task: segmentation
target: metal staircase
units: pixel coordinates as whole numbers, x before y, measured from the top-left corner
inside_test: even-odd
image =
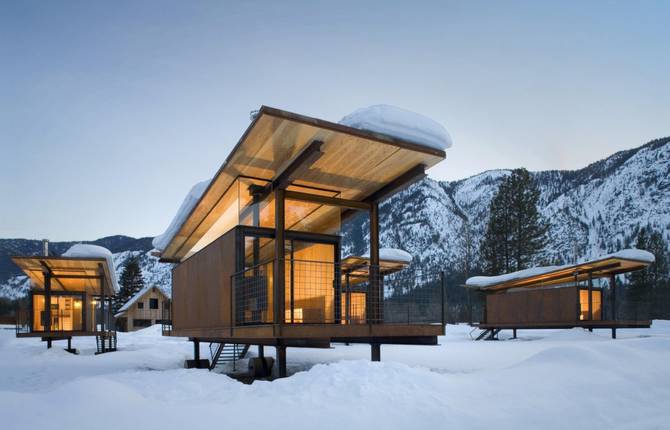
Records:
[[[479,334],[475,337],[472,336],[472,332],[471,331],[471,336],[475,341],[484,340],[497,340],[497,336],[501,329],[487,328],[489,329],[482,329]]]
[[[102,335],[96,335],[96,354],[103,354],[101,353],[116,351],[117,345],[117,337],[116,332],[112,332]]]
[[[243,359],[248,352],[250,345],[248,344],[230,344],[213,342],[209,344],[210,353],[211,357],[209,371],[213,370],[218,366],[229,362],[233,362],[233,370],[236,371],[236,364],[237,360]]]

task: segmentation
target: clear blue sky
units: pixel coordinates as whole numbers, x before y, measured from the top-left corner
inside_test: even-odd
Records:
[[[163,231],[192,183],[212,176],[249,123],[249,112],[263,104],[335,121],[356,108],[379,103],[395,105],[433,117],[449,130],[455,142],[446,161],[429,172],[436,179],[460,179],[487,169],[523,166],[533,170],[578,168],[612,153],[670,133],[670,2],[439,2],[311,2],[81,1],[8,1],[0,1],[0,237],[17,237],[83,240],[114,234],[155,235]]]

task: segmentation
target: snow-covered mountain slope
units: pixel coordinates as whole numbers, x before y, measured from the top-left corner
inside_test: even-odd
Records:
[[[540,209],[550,224],[549,243],[542,261],[555,263],[567,263],[582,258],[589,258],[629,246],[633,243],[639,227],[650,225],[662,231],[670,241],[670,137],[653,141],[641,147],[617,153],[607,158],[575,171],[549,171],[532,173],[541,190]],[[413,255],[415,265],[432,270],[463,271],[466,249],[471,249],[472,260],[478,259],[478,248],[487,224],[490,201],[509,170],[498,170],[485,172],[459,181],[436,181],[428,178],[393,197],[381,206],[381,246],[403,248]],[[367,223],[361,220],[347,230],[348,244],[344,251],[358,253],[364,248],[367,237]]]
[[[147,252],[134,250],[118,252],[113,254],[113,260],[117,278],[120,278],[124,262],[131,256],[138,256],[145,285],[153,285],[162,289],[167,295],[171,295],[171,274],[172,264],[158,263],[158,258],[150,254],[151,250]],[[26,295],[30,285],[27,276],[18,275],[12,276],[4,283],[0,284],[0,297],[4,297],[12,299],[20,298]]]
[[[663,138],[634,149],[620,152],[576,171],[549,171],[532,173],[541,190],[540,210],[550,223],[549,241],[543,263],[569,263],[577,259],[588,258],[630,246],[641,226],[650,225],[662,231],[670,243],[670,138]],[[509,174],[509,170],[496,170],[482,173],[463,180],[449,182],[426,179],[391,198],[381,206],[380,226],[382,246],[407,250],[413,257],[412,267],[453,272],[463,271],[466,249],[470,250],[472,262],[478,259],[478,247],[487,225],[489,204],[502,179]],[[151,238],[135,239],[121,235],[92,242],[113,250],[118,275],[123,262],[131,252],[139,255],[145,283],[156,285],[170,293],[171,265],[161,263],[149,253]],[[350,253],[361,254],[367,251],[368,228],[364,217],[358,217],[345,226],[343,257]],[[0,268],[0,297],[20,297],[26,290],[25,277],[16,276],[17,270],[7,258],[8,264]],[[0,255],[39,253],[40,241],[0,240]],[[50,244],[53,251],[59,254],[73,243]]]

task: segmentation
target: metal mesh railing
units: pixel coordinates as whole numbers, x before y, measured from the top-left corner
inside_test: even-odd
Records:
[[[442,272],[435,272],[407,271],[388,275],[384,280],[383,323],[423,324],[444,323],[445,301],[444,280]]]
[[[170,336],[172,332],[172,305],[171,301],[163,304],[162,310],[161,321],[161,332],[163,336]]]
[[[440,272],[427,273],[405,270],[395,273],[385,274],[388,268],[366,265],[351,267],[330,262],[299,260],[284,260],[283,264],[285,285],[284,294],[284,323],[322,324],[326,323],[341,324],[387,323],[394,324],[419,324],[440,323],[444,322],[444,278]],[[270,261],[235,274],[232,278],[235,325],[263,324],[274,322],[274,296],[275,261]]]
[[[613,293],[611,288],[606,288],[602,289],[602,295],[603,319],[619,321],[647,321],[652,319],[652,302],[651,289],[647,287],[636,287],[624,284],[625,285],[617,285]]]
[[[273,323],[273,278],[274,262],[271,261],[266,263],[260,264],[241,272],[232,275],[232,294],[231,301],[234,305],[234,320],[235,325],[248,325]]]
[[[31,315],[30,310],[27,304],[23,303],[23,301],[19,301],[16,311],[16,315],[15,330],[17,334],[25,333],[29,333],[31,330],[31,320],[30,322]]]

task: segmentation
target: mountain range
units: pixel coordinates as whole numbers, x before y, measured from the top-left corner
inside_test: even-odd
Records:
[[[543,254],[539,256],[537,263],[567,263],[583,258],[590,258],[632,245],[640,228],[650,226],[662,232],[666,240],[670,243],[670,137],[654,140],[640,147],[619,152],[578,170],[531,172],[540,190],[539,210],[549,223],[549,242]],[[381,246],[405,249],[413,255],[413,266],[429,270],[444,270],[448,272],[463,272],[467,261],[476,269],[479,244],[486,229],[490,201],[509,170],[491,170],[458,181],[440,181],[428,178],[397,194],[382,204],[380,210]],[[169,293],[171,264],[161,264],[150,254],[151,238],[136,239],[125,236],[112,236],[88,242],[106,247],[114,253],[116,269],[120,270],[123,262],[130,254],[139,255],[145,282],[157,285]],[[0,239],[0,297],[16,298],[24,295],[28,287],[24,278],[10,260],[8,256],[38,254],[41,250],[41,240],[13,239]],[[343,230],[343,256],[349,253],[359,254],[366,251],[367,223],[364,218],[354,218]],[[51,253],[60,254],[75,242],[52,242],[50,246]]]

